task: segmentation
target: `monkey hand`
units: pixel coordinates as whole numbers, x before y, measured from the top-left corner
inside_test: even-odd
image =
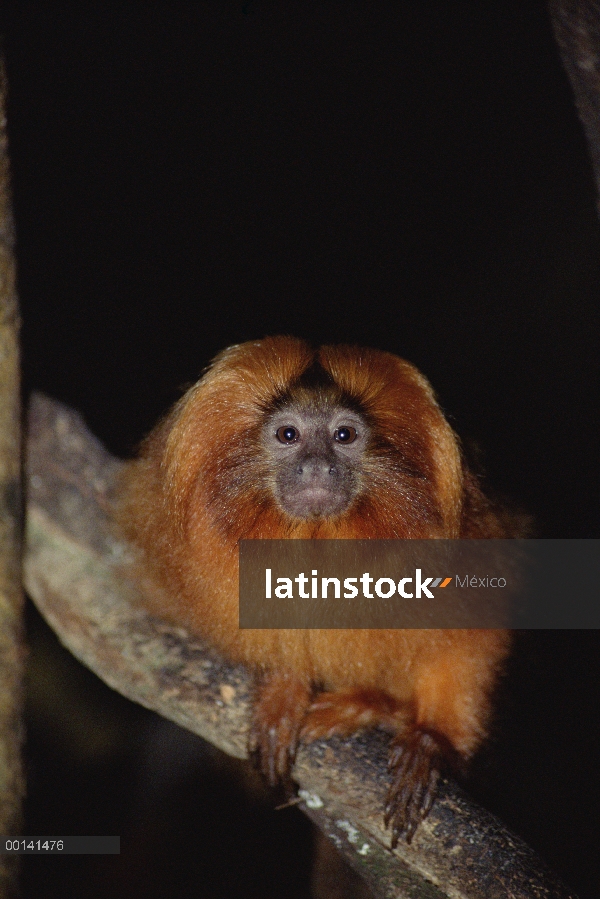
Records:
[[[253,763],[272,787],[282,785],[288,793],[292,792],[291,772],[295,761],[301,726],[311,699],[311,694],[307,686],[292,675],[282,674],[269,674],[263,680],[258,689],[254,705],[254,715],[249,737],[249,754]]]
[[[417,729],[409,735],[395,738],[392,744],[388,766],[392,776],[385,807],[385,827],[391,826],[391,844],[394,849],[401,837],[409,844],[419,824],[429,813],[436,795],[438,781],[446,760],[448,750],[438,738],[427,732]]]
[[[302,725],[301,740],[308,743],[318,739],[327,739],[335,735],[346,736],[364,728],[379,726],[395,732],[406,725],[407,715],[405,708],[382,690],[371,688],[361,688],[356,687],[332,692],[324,692],[317,695],[312,702]]]

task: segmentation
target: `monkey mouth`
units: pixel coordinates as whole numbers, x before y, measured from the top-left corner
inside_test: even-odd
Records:
[[[329,517],[340,511],[343,505],[335,492],[323,486],[311,485],[295,492],[293,496],[289,498],[288,505],[291,512],[301,518],[307,518]]]

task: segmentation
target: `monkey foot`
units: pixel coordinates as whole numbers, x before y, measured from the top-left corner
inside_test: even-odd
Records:
[[[393,742],[387,769],[392,773],[392,780],[387,796],[384,821],[386,827],[391,826],[391,844],[394,849],[401,837],[410,843],[418,825],[429,813],[436,795],[438,782],[444,759],[442,747],[436,738],[427,732],[417,731],[404,739],[398,738]]]
[[[345,736],[367,727],[380,726],[388,727],[397,731],[402,720],[402,708],[399,703],[383,691],[372,689],[353,688],[332,692],[324,692],[316,696],[309,708],[301,728],[301,739],[307,743],[319,739],[327,739],[334,735]]]
[[[291,774],[295,760],[301,727],[310,699],[309,690],[301,683],[291,677],[273,675],[268,678],[259,689],[254,706],[254,716],[249,736],[248,748],[250,757],[254,765],[273,788],[282,784],[288,793],[293,792]]]

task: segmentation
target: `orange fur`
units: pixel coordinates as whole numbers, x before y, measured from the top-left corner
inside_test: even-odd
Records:
[[[125,534],[141,548],[148,572],[170,597],[162,614],[205,635],[231,659],[244,662],[265,676],[262,698],[257,704],[257,745],[261,749],[261,731],[284,717],[286,735],[263,768],[272,781],[286,775],[282,744],[380,724],[403,738],[412,730],[435,734],[462,758],[469,758],[486,734],[490,694],[499,666],[509,650],[507,631],[357,630],[240,630],[238,626],[238,540],[244,538],[438,538],[514,536],[504,519],[483,496],[475,478],[465,469],[456,437],[443,416],[428,382],[412,365],[388,353],[345,346],[326,346],[314,351],[302,341],[289,337],[277,337],[231,347],[223,352],[144,442],[139,458],[126,465],[119,516]],[[367,417],[373,433],[358,495],[350,508],[336,518],[304,520],[288,517],[273,500],[272,476],[258,440],[266,408],[288,392],[314,361],[330,375],[339,394],[352,397]],[[414,827],[401,820],[395,831],[411,838]],[[311,701],[316,683],[328,691]],[[419,477],[406,477],[407,466],[419,471]]]

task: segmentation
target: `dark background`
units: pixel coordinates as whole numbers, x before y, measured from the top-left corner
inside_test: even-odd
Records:
[[[75,9],[26,2],[7,4],[0,18],[10,86],[9,123],[18,244],[25,392],[38,388],[78,408],[111,451],[125,456],[216,352],[231,343],[283,331],[321,342],[354,342],[389,350],[414,361],[433,382],[449,418],[494,485],[535,516],[539,537],[598,537],[598,300],[600,289],[600,237],[591,167],[543,2],[463,3],[221,2],[217,4],[81,4]],[[116,896],[307,896],[310,833],[300,813],[276,812],[249,795],[244,775],[202,744],[112,693],[62,651],[37,614],[31,609],[27,833],[121,834],[122,856],[24,860],[25,896]],[[495,736],[476,764],[469,789],[544,856],[584,898],[599,889],[600,793],[600,641],[595,631],[522,634],[501,696]]]

